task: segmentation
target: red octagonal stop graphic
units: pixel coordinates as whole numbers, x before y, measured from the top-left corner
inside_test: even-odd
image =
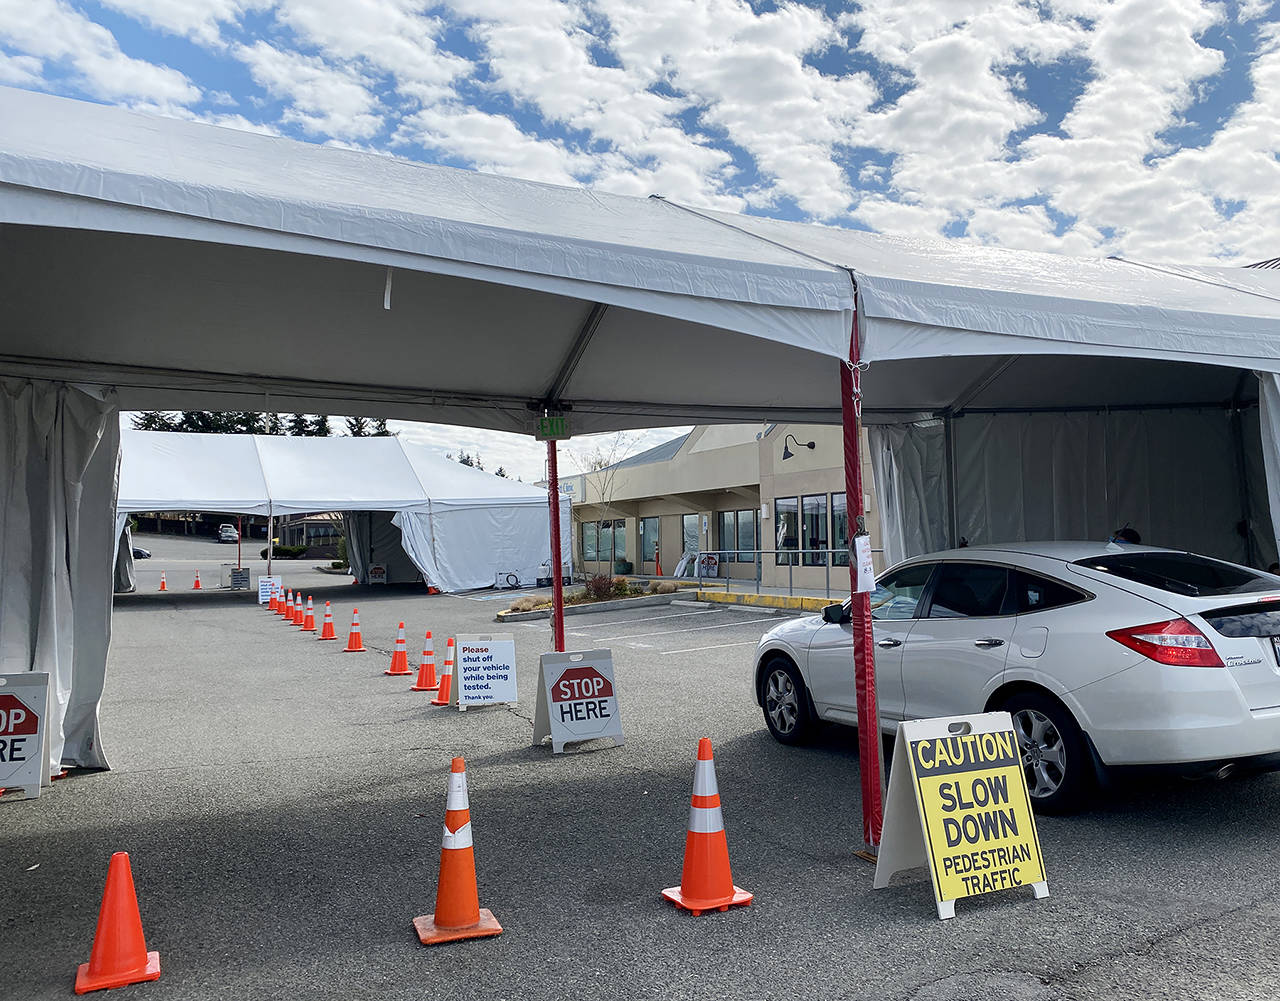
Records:
[[[0,694],[0,736],[33,735],[37,733],[39,720],[37,715],[25,704],[12,694]]]
[[[585,666],[572,668],[564,672],[552,687],[552,701],[556,703],[589,699],[599,699],[612,697],[614,693],[611,682],[593,667]]]

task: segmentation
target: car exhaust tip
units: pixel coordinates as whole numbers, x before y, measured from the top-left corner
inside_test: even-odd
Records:
[[[1214,773],[1214,777],[1218,780],[1224,780],[1233,774],[1236,769],[1236,762],[1230,762],[1218,768]]]

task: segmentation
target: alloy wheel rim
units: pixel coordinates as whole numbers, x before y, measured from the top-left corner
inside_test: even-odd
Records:
[[[1046,714],[1030,708],[1016,711],[1012,715],[1015,730],[1020,743],[1022,763],[1026,774],[1030,795],[1034,798],[1044,798],[1053,794],[1061,788],[1066,778],[1066,750],[1061,732]]]
[[[766,687],[766,712],[775,729],[781,734],[789,734],[795,728],[798,718],[798,702],[795,684],[787,672],[780,669],[770,673]]]

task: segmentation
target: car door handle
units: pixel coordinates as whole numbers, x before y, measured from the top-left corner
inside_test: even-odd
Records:
[[[884,648],[894,648],[902,645],[902,641],[894,638],[887,638],[889,639],[884,639],[877,642],[877,646]]]
[[[1005,640],[997,638],[984,638],[973,641],[975,646],[981,648],[992,648],[1004,645]]]

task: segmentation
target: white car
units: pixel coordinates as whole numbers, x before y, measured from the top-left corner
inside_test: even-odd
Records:
[[[229,542],[234,543],[239,541],[239,533],[235,525],[224,523],[219,526],[218,537],[220,542],[225,543]]]
[[[1237,767],[1280,768],[1280,577],[1190,553],[1131,545],[1063,542],[1000,545],[958,549],[909,559],[882,574],[871,597],[877,694],[882,732],[895,733],[898,721],[1006,709],[1013,714],[1034,803],[1049,812],[1077,808],[1095,781],[1113,767],[1157,765],[1224,776]],[[849,603],[828,606],[820,616],[789,620],[764,634],[755,657],[754,692],[771,733],[784,744],[804,741],[819,720],[857,725]]]

